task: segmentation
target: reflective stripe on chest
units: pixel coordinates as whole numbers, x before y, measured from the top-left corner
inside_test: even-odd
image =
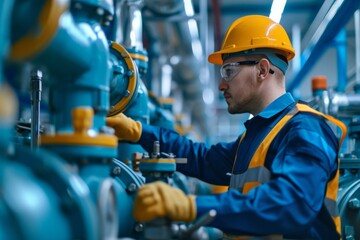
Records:
[[[253,156],[249,164],[248,169],[244,173],[238,174],[232,174],[230,182],[230,188],[237,189],[245,193],[249,191],[254,187],[266,182],[270,180],[271,176],[271,172],[265,167],[265,161],[268,150],[273,140],[288,121],[295,115],[300,111],[303,112],[310,112],[321,116],[328,120],[329,125],[335,126],[331,128],[333,129],[338,127],[342,130],[342,135],[340,141],[340,145],[343,140],[346,134],[346,128],[344,124],[338,120],[329,116],[323,114],[313,109],[306,105],[297,103],[294,108],[281,119],[278,122],[270,131],[258,147]],[[246,133],[244,133],[241,139],[240,138],[238,149],[244,137]],[[236,163],[237,155],[236,153],[233,167],[233,171]]]
[[[244,194],[248,193],[251,189],[264,183],[271,179],[271,171],[265,167],[265,160],[270,145],[276,136],[288,121],[298,112],[308,112],[316,114],[323,117],[334,132],[337,137],[339,128],[341,131],[339,139],[339,150],[347,132],[345,125],[340,121],[332,117],[319,112],[306,105],[299,103],[273,127],[261,143],[252,157],[247,170],[241,174],[232,174],[230,182],[230,188],[239,190]],[[338,189],[339,172],[338,170],[336,176],[328,182],[327,187],[326,196],[324,200],[324,203],[336,226],[337,231],[340,233],[341,225],[336,202]],[[244,133],[241,139],[240,138],[238,149],[244,137],[246,133]],[[236,163],[237,152],[234,161],[233,170]]]
[[[250,189],[267,181],[270,179],[271,175],[270,171],[265,167],[265,158],[270,145],[278,133],[287,122],[298,112],[298,108],[294,108],[286,115],[273,127],[265,138],[259,146],[255,152],[249,164],[248,169],[244,173],[240,174],[232,174],[230,182],[230,188],[235,188],[240,190],[244,193],[247,193]],[[239,147],[243,138],[246,133],[245,132],[243,136],[239,142]],[[236,155],[234,162],[234,167],[236,162],[237,157]]]

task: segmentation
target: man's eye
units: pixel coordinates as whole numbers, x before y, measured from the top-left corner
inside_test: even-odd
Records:
[[[235,72],[235,70],[231,68],[226,68],[228,69],[225,69],[226,76],[232,76]]]

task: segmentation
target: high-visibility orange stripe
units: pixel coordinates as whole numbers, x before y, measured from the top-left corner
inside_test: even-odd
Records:
[[[245,136],[246,131],[242,136],[239,142],[236,153],[233,166],[231,183],[236,184],[232,188],[242,189],[242,193],[245,194],[249,192],[253,188],[262,184],[266,179],[259,175],[264,174],[261,170],[263,166],[264,168],[266,155],[270,145],[284,125],[295,115],[299,112],[309,112],[323,117],[336,126],[340,128],[341,132],[341,135],[339,139],[339,150],[347,132],[345,124],[331,116],[326,115],[313,109],[306,105],[297,103],[295,107],[276,124],[261,143],[255,152],[249,164],[248,170],[244,173],[237,175],[233,175],[233,171],[235,166],[238,152],[240,144]],[[337,215],[335,207],[329,206],[329,202],[332,206],[337,198],[339,174],[339,169],[336,175],[327,185],[327,188],[325,205],[330,213],[335,224],[338,232],[341,233],[341,226],[340,217]],[[249,236],[235,236],[225,235],[230,239],[247,239],[252,238]],[[268,182],[271,176],[266,176]],[[258,181],[253,181],[255,176]],[[267,236],[265,237],[271,238],[271,236]],[[279,237],[274,239],[281,239]]]

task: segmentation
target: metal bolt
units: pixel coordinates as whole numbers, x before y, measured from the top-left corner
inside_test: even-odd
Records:
[[[127,190],[130,192],[132,192],[136,191],[137,187],[136,187],[135,183],[131,183],[127,186]]]
[[[97,8],[96,11],[96,13],[100,16],[104,15],[105,12],[103,8]]]
[[[119,167],[114,167],[113,171],[112,172],[115,176],[119,176],[121,172],[121,168]]]
[[[106,18],[108,21],[112,21],[113,20],[113,16],[111,15],[107,15]]]
[[[134,75],[134,71],[130,70],[127,72],[127,76],[133,76]]]
[[[160,146],[159,141],[154,141],[153,145],[153,149],[152,158],[157,158],[160,154]]]
[[[44,76],[43,75],[42,71],[41,71],[37,69],[33,70],[31,73],[31,77],[34,78],[40,79]]]
[[[124,94],[125,96],[129,96],[130,95],[130,91],[128,90],[126,90]]]
[[[355,198],[351,198],[353,199],[350,199],[348,203],[348,207],[351,209],[357,210],[360,209],[360,203],[359,199]]]
[[[135,231],[138,232],[142,232],[144,229],[144,225],[140,223],[137,223],[134,228]]]

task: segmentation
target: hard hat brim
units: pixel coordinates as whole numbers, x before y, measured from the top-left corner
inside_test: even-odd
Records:
[[[282,53],[282,55],[284,55],[288,61],[295,57],[295,50],[291,49],[289,52],[289,47],[285,48],[282,48],[278,46],[272,48],[268,46],[270,45],[265,45],[263,46],[258,46],[255,48],[250,48],[252,47],[246,48],[229,48],[218,51],[213,53],[208,56],[208,62],[218,65],[222,65],[224,61],[223,60],[222,55],[224,54],[233,53],[251,50],[255,50],[259,48],[269,48]]]

